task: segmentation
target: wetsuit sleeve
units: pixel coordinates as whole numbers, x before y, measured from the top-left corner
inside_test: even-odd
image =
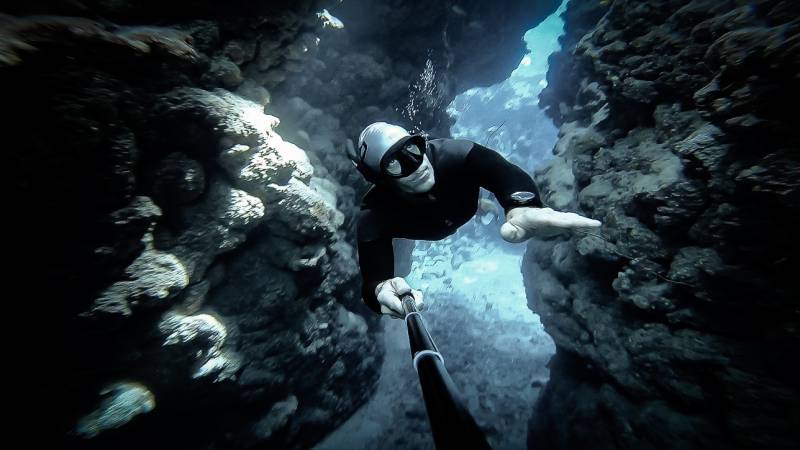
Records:
[[[468,175],[476,179],[480,186],[493,193],[506,212],[513,208],[521,206],[542,207],[539,191],[533,179],[521,168],[509,162],[501,155],[495,151],[475,143],[467,156],[465,162]],[[533,199],[524,204],[517,204],[510,196],[516,191],[529,191],[536,195]]]
[[[394,276],[394,252],[391,236],[382,229],[380,217],[373,211],[368,210],[362,212],[357,225],[358,254],[360,270],[362,278],[362,297],[366,305],[373,311],[380,314],[380,307],[375,294],[375,289],[379,283]]]
[[[366,305],[373,311],[380,314],[380,305],[375,294],[375,289],[380,282],[392,278],[394,273],[394,259],[392,242],[392,238],[383,238],[372,241],[362,241],[358,242],[359,263],[362,277],[362,297]]]

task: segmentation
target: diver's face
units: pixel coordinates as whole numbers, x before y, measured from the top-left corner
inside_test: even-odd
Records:
[[[435,181],[433,167],[425,154],[422,163],[416,171],[405,177],[393,180],[399,189],[405,192],[414,194],[417,193],[424,193],[429,191],[433,188]]]

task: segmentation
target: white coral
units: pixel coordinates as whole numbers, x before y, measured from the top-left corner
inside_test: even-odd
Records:
[[[114,283],[103,291],[94,302],[92,308],[86,313],[88,317],[106,314],[129,316],[132,312],[131,306],[144,303],[144,307],[173,297],[183,290],[189,283],[189,276],[185,267],[179,259],[173,254],[157,250],[152,247],[152,235],[148,232],[142,240],[145,244],[146,248],[125,270],[128,279]]]
[[[227,336],[227,330],[225,326],[214,317],[208,314],[202,314],[190,316],[170,312],[165,315],[159,325],[160,332],[165,335],[164,346],[189,343],[201,339],[208,347],[205,353],[206,357],[218,354]]]
[[[147,387],[140,383],[134,382],[117,382],[103,389],[99,394],[104,398],[94,411],[80,419],[75,429],[75,433],[84,438],[92,438],[107,430],[121,427],[138,415],[152,411],[156,405],[155,396]]]

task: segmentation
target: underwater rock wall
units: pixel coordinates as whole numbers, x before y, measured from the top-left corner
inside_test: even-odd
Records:
[[[0,85],[6,117],[4,139],[11,166],[16,221],[12,254],[24,283],[41,301],[23,303],[26,314],[43,318],[37,333],[49,343],[40,377],[52,390],[40,418],[60,432],[63,445],[81,448],[137,448],[154,443],[179,448],[306,447],[312,445],[363,403],[376,379],[381,355],[368,328],[377,322],[360,302],[354,251],[342,227],[345,215],[336,207],[337,185],[305,150],[281,139],[263,87],[250,86],[257,103],[232,92],[247,81],[236,62],[240,55],[277,41],[269,55],[281,62],[303,31],[318,28],[318,2],[300,2],[279,6],[267,2],[250,18],[243,2],[236,16],[209,5],[176,4],[161,15],[153,2],[99,2],[92,8],[76,10],[78,2],[13,7],[14,16],[0,17]],[[246,40],[258,34],[260,42]]]
[[[345,138],[355,141],[365,125],[380,120],[398,123],[417,131],[423,130],[436,136],[449,136],[451,121],[445,110],[456,95],[471,87],[489,85],[502,81],[515,69],[524,55],[525,47],[522,37],[527,30],[540,22],[556,9],[559,3],[555,0],[520,1],[508,0],[489,2],[470,0],[455,2],[423,2],[396,0],[350,0],[328,6],[333,21],[309,41],[308,52],[314,55],[301,64],[290,64],[267,70],[259,75],[270,80],[281,80],[275,89],[275,106],[285,113],[288,137],[300,141],[309,140],[312,148],[326,147],[321,138],[328,135],[338,149]],[[342,180],[351,177],[348,185],[357,186],[357,176],[347,162],[341,169]],[[338,168],[326,151],[321,151],[327,166]],[[344,155],[340,147],[336,155]]]
[[[772,0],[749,2],[706,0],[670,0],[661,2],[572,0],[565,14],[566,34],[562,39],[562,51],[552,56],[548,84],[540,99],[560,129],[553,162],[536,175],[546,203],[556,209],[579,211],[604,223],[600,232],[530,243],[523,266],[529,300],[557,345],[550,378],[531,423],[528,448],[585,448],[604,449],[797,448],[800,401],[796,355],[799,325],[796,274],[798,247],[793,219],[800,209],[799,117],[792,113],[800,97],[797,78],[800,71],[800,9],[796,2]]]

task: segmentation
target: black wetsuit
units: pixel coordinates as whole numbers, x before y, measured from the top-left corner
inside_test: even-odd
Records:
[[[440,240],[452,234],[476,214],[481,186],[492,192],[506,211],[519,206],[542,207],[537,188],[531,177],[517,166],[508,162],[499,153],[471,141],[448,139],[433,139],[428,141],[427,154],[433,168],[435,184],[431,191],[423,194],[408,194],[387,186],[375,185],[363,198],[357,228],[359,261],[363,283],[362,295],[365,302],[373,311],[380,313],[380,307],[374,291],[378,283],[394,276],[394,257],[392,243],[392,238],[404,238],[418,240]],[[520,204],[513,201],[509,195],[518,191],[528,191],[536,194],[533,200]]]

